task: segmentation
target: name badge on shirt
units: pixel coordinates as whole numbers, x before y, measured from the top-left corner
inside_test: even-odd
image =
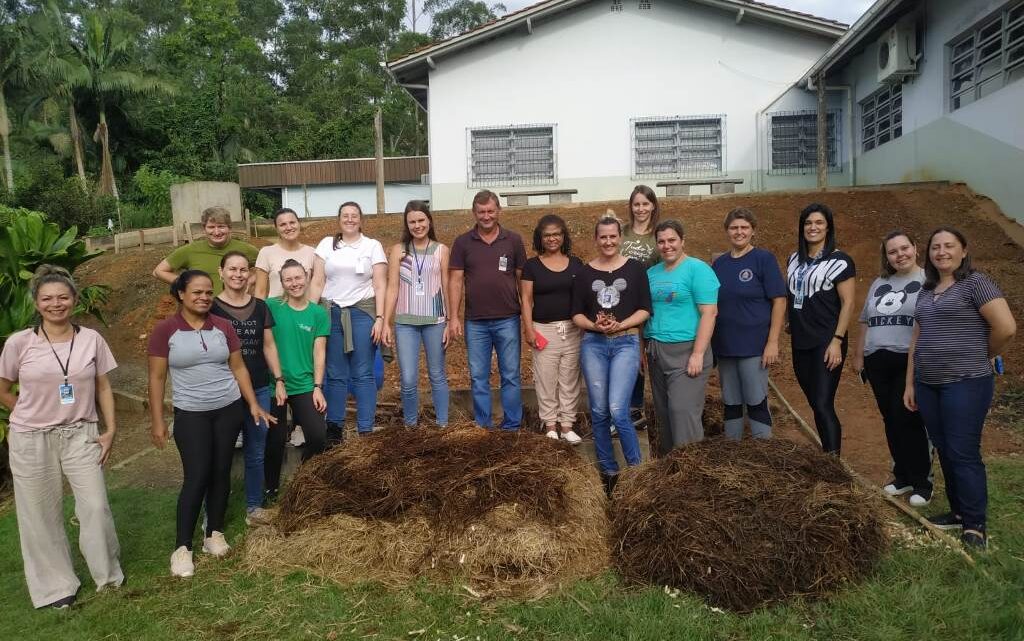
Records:
[[[58,386],[58,388],[60,401],[61,405],[69,405],[75,403],[74,389],[72,384],[62,384]]]
[[[498,267],[499,271],[503,272],[507,272],[508,268],[508,258],[506,255],[502,255],[499,259],[498,263]]]
[[[424,284],[421,279],[416,281],[415,286],[415,295],[420,296],[425,295],[425,289]]]
[[[802,291],[801,291],[794,295],[793,304],[793,309],[802,309],[803,304],[804,300],[804,295]]]

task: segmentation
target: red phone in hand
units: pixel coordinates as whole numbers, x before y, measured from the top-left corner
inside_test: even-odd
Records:
[[[542,350],[548,345],[548,340],[539,332],[535,330],[535,346],[538,351]]]

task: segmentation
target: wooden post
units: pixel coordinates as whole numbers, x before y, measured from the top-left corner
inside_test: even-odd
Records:
[[[144,250],[145,246],[145,236],[143,228],[138,230],[139,238],[139,242],[140,250]]]
[[[308,205],[308,192],[307,183],[304,182],[302,186],[303,190],[303,202],[305,215],[306,219],[310,217],[310,213]]]
[[[827,138],[827,117],[825,83],[825,77],[823,73],[817,77],[817,124],[816,128],[817,146],[817,187],[822,189],[828,186],[827,173],[828,169],[827,162],[828,155]]]
[[[120,234],[116,233],[113,235],[114,245],[114,252],[115,254],[119,253],[120,248],[119,245],[119,235]]]
[[[382,127],[382,110],[379,106],[376,110],[374,119],[375,139],[375,156],[376,160],[375,167],[376,181],[377,213],[381,214],[385,213],[384,169]]]

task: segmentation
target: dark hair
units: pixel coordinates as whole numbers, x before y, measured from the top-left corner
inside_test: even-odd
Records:
[[[212,282],[212,278],[207,272],[196,269],[189,269],[180,273],[170,286],[170,293],[180,305],[182,301],[181,295],[185,292],[190,282],[196,278],[203,277],[208,279]]]
[[[649,225],[650,229],[656,226],[659,220],[660,210],[658,199],[653,189],[648,186],[640,184],[634,187],[628,199],[628,205],[630,225],[631,231],[635,222],[632,207],[633,201],[636,195],[642,194],[653,204],[653,208]]]
[[[429,222],[429,226],[427,235],[429,240],[437,241],[433,220],[429,205],[426,201],[420,200],[411,200],[406,204],[403,215],[403,221],[404,221],[400,243],[404,245],[406,253],[411,253],[411,244],[413,239],[408,227],[407,217],[410,212],[417,211],[422,212],[427,218]]]
[[[911,245],[916,246],[916,240],[908,233],[898,229],[888,232],[882,240],[880,246],[880,257],[881,261],[880,278],[887,278],[895,274],[896,271],[889,262],[887,256],[887,244],[890,240],[902,236],[907,238]]]
[[[287,214],[291,214],[295,216],[298,221],[299,216],[292,208],[283,207],[275,211],[273,215],[274,224],[276,225],[280,216]]]
[[[499,208],[501,207],[498,195],[492,191],[484,189],[475,194],[472,201],[472,208],[474,211],[477,205],[483,205],[493,201]]]
[[[231,250],[233,251],[226,252],[222,257],[220,261],[220,267],[224,268],[228,260],[233,257],[241,257],[246,260],[247,265],[251,267],[248,256],[241,252],[236,250]]]
[[[30,290],[33,301],[37,299],[39,290],[43,285],[54,283],[61,284],[68,288],[71,293],[73,298],[77,300],[79,293],[78,289],[69,271],[63,267],[47,264],[41,264],[36,269],[30,281]]]
[[[825,218],[827,225],[826,239],[822,252],[823,257],[831,254],[835,249],[835,233],[833,212],[828,206],[820,203],[811,203],[802,210],[799,217],[798,226],[798,255],[801,263],[809,262],[813,257],[808,256],[808,248],[803,229],[806,221],[809,216],[814,213],[820,213]]]
[[[538,254],[542,254],[544,250],[543,243],[543,229],[549,226],[556,225],[560,227],[563,236],[560,248],[561,253],[568,256],[571,252],[571,241],[570,234],[564,219],[557,215],[553,214],[547,214],[540,219],[534,229],[533,234],[533,248]]]
[[[740,207],[731,210],[725,218],[723,226],[726,230],[732,222],[738,219],[747,221],[751,226],[751,227],[756,229],[757,225],[757,220],[753,212],[746,208]]]
[[[932,290],[936,287],[939,281],[939,274],[937,269],[931,261],[930,248],[934,238],[937,234],[945,232],[954,235],[965,251],[968,246],[967,241],[962,232],[953,227],[943,226],[934,230],[930,233],[926,247],[926,256],[924,264],[925,278],[923,289]],[[969,253],[964,256],[960,265],[954,270],[953,275],[955,281],[963,280],[975,271],[971,265],[971,257]]]
[[[663,231],[671,229],[677,234],[680,239],[685,238],[685,232],[683,224],[679,221],[674,219],[671,219],[660,222],[654,229],[654,237],[657,238],[657,234]]]
[[[622,233],[622,228],[621,221],[613,215],[605,215],[598,219],[595,225],[594,237],[597,238],[599,227],[607,225],[616,225],[620,237]]]
[[[346,201],[339,206],[337,215],[340,217],[342,210],[346,207],[355,207],[357,210],[361,219],[363,215],[363,212],[359,204],[353,201]],[[340,231],[334,236],[333,249],[337,249],[339,244],[342,240],[343,233]],[[360,233],[361,231],[361,224],[360,226]]]

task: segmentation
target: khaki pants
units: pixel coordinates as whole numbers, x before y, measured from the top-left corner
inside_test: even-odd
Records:
[[[120,551],[101,467],[98,461],[101,449],[96,440],[98,433],[96,423],[81,423],[47,430],[9,433],[10,466],[13,477],[16,509],[26,579],[34,608],[39,608],[76,593],[81,584],[75,575],[64,525],[62,474],[67,478],[75,496],[75,512],[80,525],[79,546],[98,590],[108,585],[120,585],[124,578],[119,562]]]
[[[570,320],[551,323],[533,323],[534,329],[549,342],[543,350],[533,349],[533,372],[540,419],[546,427],[556,423],[567,428],[575,424],[581,388],[580,367],[580,344],[582,333]]]

